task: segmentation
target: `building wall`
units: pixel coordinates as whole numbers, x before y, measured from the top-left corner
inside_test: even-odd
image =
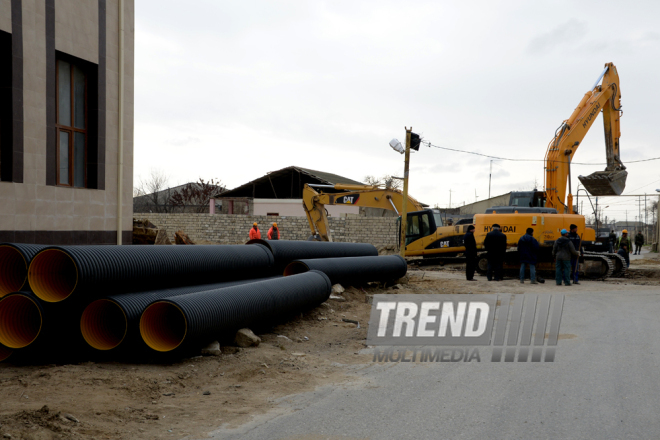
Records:
[[[281,216],[306,216],[302,204],[302,199],[253,199],[252,215],[266,215],[269,213],[277,213]],[[359,214],[359,207],[355,206],[329,205],[325,205],[330,216],[339,216],[342,214]]]
[[[459,208],[459,213],[463,215],[470,214],[481,214],[485,213],[486,209],[495,206],[508,206],[510,198],[510,193],[505,194],[487,199],[470,204],[465,205]]]
[[[311,234],[306,217],[273,217],[261,216],[209,214],[141,214],[140,219],[147,219],[157,226],[166,230],[171,239],[176,231],[182,230],[194,241],[203,241],[221,244],[234,244],[245,243],[248,239],[249,230],[255,220],[259,225],[263,239],[272,223],[276,221],[280,229],[281,239],[290,240],[306,240]],[[363,242],[370,243],[376,246],[397,246],[397,237],[396,218],[334,217],[329,218],[329,223],[334,242]]]
[[[116,243],[117,227],[117,203],[123,204],[122,235],[129,242],[132,229],[134,52],[134,5],[132,0],[125,1],[125,37],[123,194],[118,195],[118,121],[119,23],[118,0],[0,0],[0,29],[14,32],[21,30],[22,48],[22,113],[23,119],[22,144],[18,146],[14,138],[14,150],[22,148],[22,164],[13,171],[18,171],[13,181],[0,181],[0,241],[31,242],[52,244]],[[55,186],[53,154],[55,131],[53,123],[54,99],[47,96],[54,93],[55,50],[98,65],[99,89],[99,121],[105,121],[98,129],[98,189]],[[21,6],[22,26],[11,26],[11,18],[17,16],[9,9]]]

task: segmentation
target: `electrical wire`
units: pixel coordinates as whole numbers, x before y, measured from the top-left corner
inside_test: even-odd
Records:
[[[481,153],[464,150],[457,149],[435,145],[428,141],[422,141],[422,143],[428,147],[436,148],[451,151],[462,153],[475,155],[493,159],[500,160],[519,162],[545,162],[545,159],[518,159],[495,156]],[[651,161],[660,160],[660,157],[653,157],[655,158],[650,158],[638,160],[626,161],[626,164],[635,163],[646,162]],[[606,163],[583,163],[570,161],[571,165],[609,165]],[[561,161],[554,160],[554,162],[559,162]]]

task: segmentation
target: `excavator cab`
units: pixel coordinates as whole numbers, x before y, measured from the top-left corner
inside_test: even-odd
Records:
[[[406,231],[406,245],[432,234],[436,231],[437,227],[436,222],[437,217],[442,223],[442,221],[430,208],[425,210],[410,212],[407,213]],[[400,238],[400,227],[398,227],[399,235]],[[441,222],[439,226],[443,226]]]
[[[608,171],[609,170],[595,172],[587,176],[578,176],[578,178],[583,185],[590,194],[596,196],[616,196],[621,195],[624,189],[628,173],[623,169]]]

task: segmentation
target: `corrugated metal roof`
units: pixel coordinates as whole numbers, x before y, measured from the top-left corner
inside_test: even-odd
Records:
[[[274,188],[279,184],[272,182],[280,179],[290,173],[299,173],[309,177],[303,181],[295,193],[301,193],[304,183],[335,184],[341,183],[348,184],[357,184],[362,185],[363,183],[352,179],[335,174],[294,166],[290,166],[270,173],[232,189],[216,195],[216,197],[250,197],[254,191],[246,191],[246,190],[264,185],[266,190],[266,195],[258,194],[261,191],[255,190],[255,193],[258,198],[277,198]],[[285,191],[280,197],[286,198],[286,193],[292,191]],[[292,180],[292,187],[294,183],[298,184]],[[294,195],[294,198],[300,198]],[[273,187],[273,191],[269,190]]]

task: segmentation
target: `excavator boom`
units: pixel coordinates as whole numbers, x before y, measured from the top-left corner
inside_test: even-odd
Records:
[[[546,155],[546,206],[556,209],[560,212],[572,213],[572,197],[569,186],[568,199],[566,188],[567,184],[570,180],[570,163],[577,149],[599,114],[603,114],[606,150],[607,165],[605,170],[578,177],[589,193],[596,195],[619,195],[624,191],[627,174],[626,168],[621,161],[619,149],[621,106],[621,97],[617,68],[611,63],[607,63],[603,71],[590,91],[586,93],[568,120],[564,121],[548,147]]]

